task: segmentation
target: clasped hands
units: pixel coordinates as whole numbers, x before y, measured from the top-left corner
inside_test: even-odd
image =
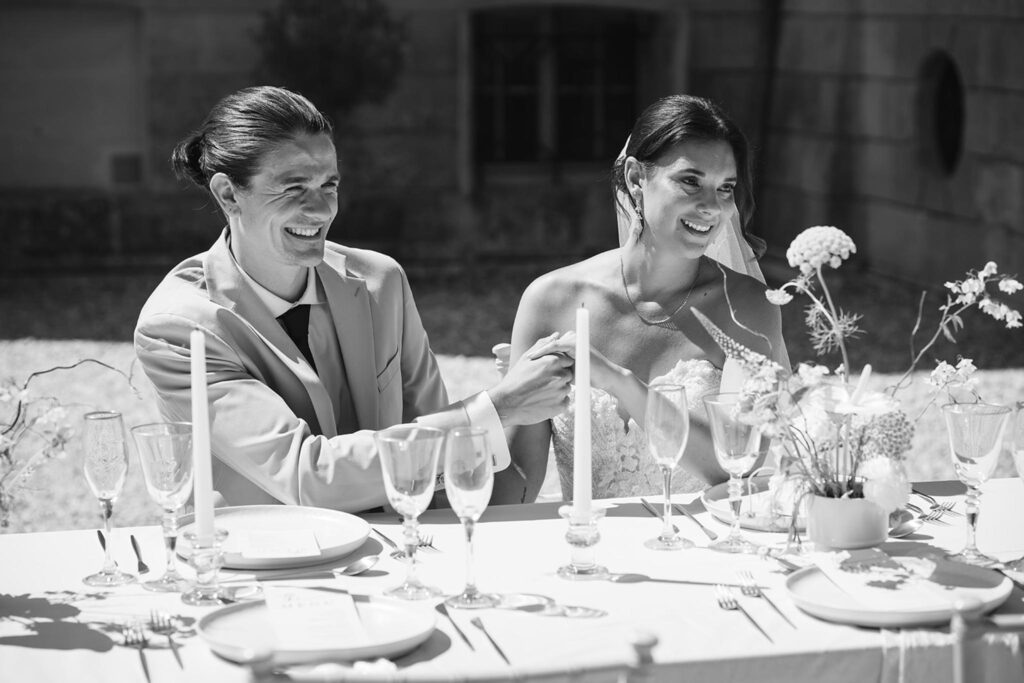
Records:
[[[513,364],[509,363],[510,345],[501,343],[492,349],[498,369],[504,375],[501,381],[488,392],[505,426],[533,424],[550,418],[563,411],[569,400],[569,389],[574,376],[576,332],[571,331],[563,333],[556,332],[538,340]],[[621,384],[627,371],[610,361],[597,351],[591,349],[591,385],[616,393],[613,389]]]

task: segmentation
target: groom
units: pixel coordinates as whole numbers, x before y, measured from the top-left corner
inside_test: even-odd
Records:
[[[571,377],[571,360],[552,355],[518,364],[491,389],[451,405],[402,268],[389,256],[327,242],[326,235],[338,209],[339,171],[330,124],[306,98],[281,88],[258,87],[231,94],[215,106],[200,129],[178,144],[171,160],[177,172],[211,193],[228,224],[210,250],[179,263],[161,282],[142,309],[135,333],[135,352],[156,389],[164,420],[190,420],[190,331],[199,328],[205,336],[214,486],[228,505],[278,503],[318,506],[354,512],[374,508],[387,502],[373,437],[376,430],[411,421],[444,429],[469,424],[486,427],[499,470],[510,462],[502,427],[537,422],[562,411]]]

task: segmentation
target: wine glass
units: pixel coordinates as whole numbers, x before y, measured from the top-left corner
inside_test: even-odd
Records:
[[[402,584],[386,591],[385,594],[406,599],[424,599],[441,595],[440,589],[420,583],[416,575],[416,552],[419,542],[417,517],[427,508],[435,490],[436,473],[439,456],[446,434],[438,429],[412,424],[395,426],[376,433],[375,438],[378,448],[385,489],[389,502],[404,519],[404,542],[406,547],[407,565],[406,579]]]
[[[744,421],[740,413],[739,393],[720,393],[704,397],[704,403],[708,415],[714,450],[717,462],[730,475],[728,487],[732,519],[730,531],[727,537],[710,545],[711,549],[723,552],[740,553],[757,553],[757,546],[746,539],[740,531],[740,520],[742,485],[741,478],[767,450],[769,440],[763,437],[761,427]]]
[[[951,456],[957,476],[967,487],[966,506],[967,528],[966,545],[960,553],[949,555],[950,559],[977,566],[988,567],[1000,565],[998,560],[982,553],[977,549],[975,536],[979,507],[980,487],[991,475],[997,463],[1003,436],[1010,412],[1010,407],[983,403],[953,403],[942,406],[946,424]]]
[[[1024,480],[1024,403],[1018,402],[1013,417],[1011,450],[1016,469],[1021,479]],[[1022,558],[1013,562],[1008,565],[1008,569],[1019,572],[1024,573],[1024,556]]]
[[[84,454],[84,474],[90,488],[99,501],[105,529],[104,562],[102,570],[83,579],[84,583],[91,586],[117,586],[135,581],[136,577],[119,569],[111,554],[111,520],[114,501],[120,493],[125,482],[128,468],[127,446],[121,413],[108,411],[88,412],[84,417],[84,425],[82,439]]]
[[[163,510],[163,532],[166,551],[166,570],[160,578],[142,583],[143,588],[160,592],[180,592],[189,588],[192,584],[177,572],[175,551],[178,513],[191,494],[193,478],[191,424],[184,422],[171,423],[155,423],[136,426],[132,430],[149,495]]]
[[[674,384],[655,382],[648,386],[645,415],[645,428],[649,453],[662,472],[664,483],[663,527],[660,535],[645,542],[645,547],[657,550],[676,550],[695,547],[691,541],[678,535],[672,525],[671,490],[671,481],[673,470],[683,454],[689,435],[689,412],[684,386]]]
[[[447,496],[452,509],[462,522],[466,538],[466,585],[461,594],[448,599],[444,602],[452,608],[480,608],[493,607],[499,603],[495,596],[480,592],[475,584],[473,553],[473,535],[476,523],[488,505],[493,488],[494,476],[491,450],[488,445],[486,430],[481,428],[457,428],[448,432],[445,448],[444,473]]]

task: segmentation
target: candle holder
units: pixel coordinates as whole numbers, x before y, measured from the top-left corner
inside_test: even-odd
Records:
[[[570,563],[559,568],[557,573],[560,577],[570,580],[598,580],[607,578],[609,574],[608,569],[596,563],[594,547],[600,539],[598,523],[605,515],[605,508],[593,508],[588,518],[578,519],[574,516],[572,506],[562,506],[558,513],[566,520],[569,526],[565,538],[570,547]]]
[[[223,564],[223,544],[229,533],[222,529],[215,529],[212,537],[201,537],[193,530],[184,532],[183,537],[191,547],[191,552],[186,561],[196,572],[196,582],[190,590],[182,594],[182,601],[186,604],[200,606],[221,605],[223,594],[217,580],[219,570]]]

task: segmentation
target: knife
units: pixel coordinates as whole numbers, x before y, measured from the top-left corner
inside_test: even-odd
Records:
[[[643,498],[641,498],[641,503],[646,510],[653,516],[659,519],[663,519],[663,515],[658,512],[653,506],[650,502]],[[681,533],[679,529],[673,522],[672,527],[673,531],[677,534]]]
[[[697,518],[684,507],[678,504],[673,504],[673,509],[678,513],[686,517],[696,524],[705,534],[710,540],[715,540],[718,538],[718,534],[704,526]]]
[[[98,539],[102,549],[106,552],[106,541],[104,536],[102,530],[98,529],[96,531]]]

